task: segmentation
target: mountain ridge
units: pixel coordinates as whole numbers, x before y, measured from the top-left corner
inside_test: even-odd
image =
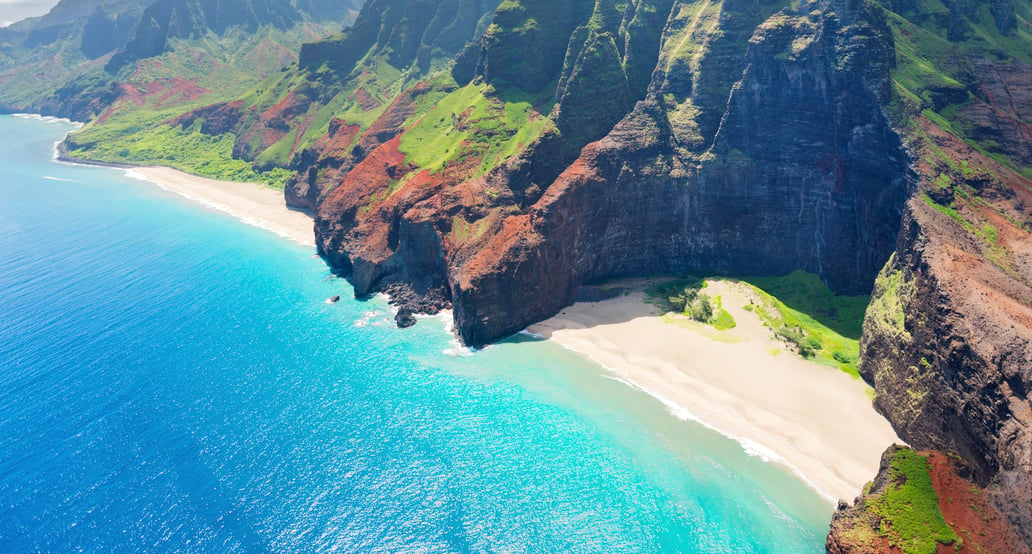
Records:
[[[350,29],[297,46],[296,61],[223,98],[185,93],[159,110],[137,86],[87,88],[66,96],[92,102],[80,110],[100,116],[66,142],[73,155],[141,162],[138,143],[218,145],[212,160],[182,149],[147,159],[225,177],[252,175],[284,184],[286,203],[314,213],[317,249],[334,271],[349,278],[359,296],[386,290],[399,307],[398,324],[411,324],[411,315],[453,307],[458,335],[469,346],[488,344],[553,314],[576,298],[579,287],[614,276],[691,271],[719,274],[782,274],[803,268],[840,293],[873,293],[861,337],[860,373],[876,390],[875,404],[905,441],[931,456],[960,456],[965,464],[936,466],[938,473],[963,472],[1027,545],[1032,539],[1032,476],[1029,391],[1032,379],[1032,124],[1032,5],[1028,1],[808,0],[477,1],[369,0]],[[880,501],[863,494],[852,509],[843,502],[828,542],[840,551],[866,551],[849,533]],[[137,61],[163,90],[188,90],[144,59]],[[891,542],[896,535],[890,517],[870,531]]]

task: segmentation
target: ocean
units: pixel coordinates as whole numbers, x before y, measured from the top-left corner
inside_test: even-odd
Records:
[[[382,299],[354,300],[348,283],[333,277],[313,251],[112,169],[53,162],[54,143],[74,127],[65,121],[0,115],[0,464],[0,552],[324,552],[821,552],[833,507],[785,467],[747,452],[739,443],[676,413],[572,352],[523,335],[473,353],[457,346],[443,317],[424,318],[413,329],[395,329],[389,307]]]

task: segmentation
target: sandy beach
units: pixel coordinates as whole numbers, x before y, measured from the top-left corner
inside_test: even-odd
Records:
[[[642,280],[623,284],[635,292],[599,302],[573,304],[549,319],[527,329],[592,359],[625,380],[664,402],[679,417],[694,419],[742,442],[747,450],[788,465],[831,501],[840,498],[852,500],[876,473],[883,449],[899,440],[885,418],[875,412],[864,383],[837,369],[805,360],[774,339],[756,314],[744,309],[753,293],[747,286],[727,281],[711,282],[706,294],[723,296],[723,305],[735,318],[737,327],[723,332],[681,316],[660,315],[659,309],[646,302]]]
[[[189,174],[166,167],[135,167],[126,171],[128,175],[152,182],[165,189],[216,210],[224,212],[248,224],[263,228],[303,245],[314,246],[313,220],[305,213],[287,208],[282,191],[255,184],[214,180]]]
[[[752,294],[747,287],[726,281],[710,283],[706,293],[723,297],[723,305],[735,318],[738,326],[726,332],[674,315],[663,316],[644,298],[644,280],[621,283],[635,292],[599,302],[574,304],[549,320],[531,326],[528,330],[586,356],[660,400],[681,417],[694,419],[742,442],[748,450],[773,461],[785,463],[830,500],[853,498],[876,472],[881,452],[891,443],[900,442],[886,420],[874,411],[864,383],[836,370],[801,358],[775,339],[755,314],[744,309]],[[255,184],[218,181],[163,167],[141,167],[127,170],[129,175],[155,183],[165,189],[299,243],[314,247],[312,220],[307,214],[286,208],[282,192]]]

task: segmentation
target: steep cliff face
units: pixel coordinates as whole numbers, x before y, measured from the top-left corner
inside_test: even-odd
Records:
[[[100,111],[114,100],[110,95],[109,80],[102,77],[103,57],[126,44],[148,0],[62,0],[46,15],[21,21],[0,29],[0,112],[33,111],[85,120]]]
[[[396,0],[373,0],[364,8],[353,26],[340,35],[303,46],[299,64],[308,82],[315,84],[323,93],[321,102],[293,102],[306,110],[333,114],[327,128],[306,130],[311,141],[290,152],[290,166],[298,172],[286,184],[287,205],[316,212],[326,195],[338,185],[352,168],[378,147],[401,133],[417,111],[425,112],[449,85],[430,91],[431,87],[420,82],[439,70],[485,31],[497,1],[483,0],[454,0],[443,2],[400,2]],[[252,110],[259,111],[263,108],[257,104]]]
[[[361,191],[347,175],[320,208],[316,234],[322,253],[366,293],[382,284],[407,281],[397,246],[386,238],[375,245],[352,214],[362,205],[365,219],[386,222],[384,237],[401,236],[410,225],[433,228],[443,240],[418,243],[419,247],[441,244],[436,256],[448,268],[434,288],[446,290],[454,304],[458,331],[465,342],[476,345],[496,340],[569,304],[581,284],[614,275],[692,269],[741,273],[776,273],[801,268],[818,273],[839,292],[865,291],[892,248],[907,180],[906,158],[881,109],[892,59],[891,38],[883,23],[858,3],[810,3],[793,10],[775,2],[628,2],[620,12],[613,2],[598,1],[590,12],[577,3],[503,2],[479,46],[477,80],[450,95],[479,86],[483,97],[507,107],[522,94],[532,98],[533,118],[547,118],[547,124],[510,158],[468,172],[457,159],[426,172],[435,189],[390,183],[422,167],[405,148],[406,129],[397,147],[382,145],[361,163],[376,158],[380,173],[362,166],[363,184],[379,178],[380,187]],[[501,64],[516,52],[532,52],[535,64]],[[461,125],[463,114],[439,113],[436,108],[424,117],[449,117]],[[564,45],[553,44],[557,31],[565,32]],[[541,26],[548,26],[549,40],[540,40]]]
[[[974,466],[974,479],[984,486],[1001,471],[1032,471],[1032,436],[1027,435],[1032,415],[1028,402],[1032,353],[1032,293],[1021,273],[1013,274],[982,259],[977,238],[968,236],[961,224],[935,210],[930,201],[915,199],[910,202],[897,253],[878,278],[863,337],[861,372],[877,389],[876,407],[888,416],[902,436],[919,447],[959,453]],[[996,239],[1010,247],[1025,247],[1029,242],[1012,228]]]
[[[908,203],[894,255],[878,277],[864,324],[860,372],[876,388],[876,407],[887,416],[901,437],[916,448],[958,454],[970,468],[969,477],[1010,524],[1024,544],[1032,545],[1032,437],[1028,430],[1032,420],[1029,392],[1032,374],[1032,218],[1028,208],[1032,195],[1029,152],[1032,115],[1026,101],[1032,76],[1028,27],[1016,28],[1012,20],[1027,21],[1028,3],[992,3],[991,10],[958,2],[939,12],[918,11],[912,2],[893,2],[889,20],[900,46],[900,67],[894,74],[896,117],[913,157],[920,190]],[[835,527],[828,543],[841,540]]]
[[[110,118],[113,110],[140,103],[156,83],[163,89],[171,81],[185,81],[212,94],[208,104],[223,96],[235,97],[271,72],[295,61],[300,43],[340,28],[361,4],[361,0],[349,0],[333,3],[317,0],[62,0],[49,14],[0,29],[0,112],[30,111],[88,121]],[[196,96],[188,94],[180,103],[184,111],[197,107]],[[162,94],[159,106],[145,106],[170,111],[175,103]],[[161,120],[139,116],[131,127],[139,130],[144,119],[149,126]],[[107,138],[115,138],[120,134],[112,131]]]
[[[959,454],[972,468],[971,477],[1032,545],[1028,505],[1032,505],[1032,408],[1028,398],[1032,375],[1032,290],[1029,286],[1029,248],[1032,244],[1027,232],[985,210],[997,231],[990,246],[959,220],[941,211],[929,196],[925,195],[910,201],[896,254],[879,277],[865,322],[860,371],[877,389],[876,407],[890,419],[900,436],[916,447]],[[999,265],[986,258],[999,255]],[[987,247],[1000,249],[987,254]]]
[[[865,74],[837,55],[867,37],[853,27],[845,33],[836,13],[827,5],[823,11],[797,16],[784,11],[763,22],[732,15],[717,15],[717,24],[739,32],[742,25],[756,28],[747,46],[740,44],[742,75],[733,88],[714,137],[702,134],[705,116],[697,106],[715,94],[706,87],[731,87],[729,80],[708,82],[704,73],[689,81],[662,70],[656,72],[648,96],[601,141],[588,146],[523,217],[514,219],[484,249],[499,260],[488,266],[473,263],[460,268],[453,292],[459,330],[467,341],[478,345],[514,331],[527,322],[543,318],[572,300],[579,284],[613,275],[692,269],[728,273],[784,273],[800,267],[819,274],[838,291],[863,291],[890,249],[905,188],[905,158],[879,107],[877,94],[885,89],[888,65],[884,37],[860,20],[858,26],[874,36],[863,64],[882,65],[882,79],[865,82]],[[708,55],[727,56],[735,45],[719,44],[686,53],[672,51],[671,45],[700,30],[690,27],[664,37],[662,64],[693,63],[704,69]],[[551,273],[560,276],[558,281],[545,281]]]
[[[169,40],[177,38],[199,38],[209,31],[221,35],[231,27],[238,27],[248,32],[255,32],[260,25],[267,25],[281,29],[289,28],[301,20],[303,16],[286,0],[259,0],[251,2],[240,2],[233,0],[160,0],[149,5],[143,12],[131,38],[122,50],[112,57],[106,67],[109,72],[116,73],[128,64],[140,59],[156,56],[164,52],[169,45]]]

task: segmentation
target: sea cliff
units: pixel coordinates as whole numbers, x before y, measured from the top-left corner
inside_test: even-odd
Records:
[[[959,456],[967,469],[955,471],[982,492],[1021,541],[1032,544],[1032,456],[1028,391],[1032,376],[1032,91],[1032,4],[1026,0],[939,3],[916,0],[718,0],[476,1],[372,0],[364,5],[353,27],[297,47],[297,65],[281,65],[233,95],[219,96],[182,77],[141,82],[156,69],[143,63],[45,98],[95,118],[67,141],[70,155],[82,158],[155,163],[285,183],[285,202],[314,213],[316,248],[334,271],[350,279],[358,296],[389,291],[405,326],[418,314],[453,307],[457,334],[469,346],[483,346],[549,317],[574,300],[582,286],[611,277],[689,271],[727,275],[812,272],[839,294],[873,294],[863,327],[860,373],[876,390],[875,404],[903,440],[932,458]],[[838,518],[828,545],[844,545],[845,520],[870,516],[866,495]],[[132,53],[146,32],[94,61],[90,71]],[[290,13],[261,23],[276,33],[301,16]],[[892,524],[872,527],[880,544],[893,545]],[[161,44],[163,59],[176,59],[174,41]],[[890,462],[876,483],[881,491],[891,480]],[[251,59],[274,51],[264,42]]]

